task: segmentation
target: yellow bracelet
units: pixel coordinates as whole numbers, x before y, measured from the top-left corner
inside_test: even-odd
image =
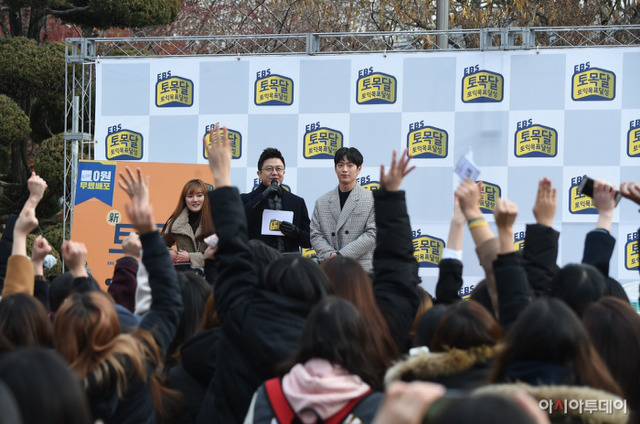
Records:
[[[488,226],[489,226],[488,222],[483,218],[479,219],[477,219],[470,222],[468,226],[469,228],[469,230],[473,230],[477,228]]]

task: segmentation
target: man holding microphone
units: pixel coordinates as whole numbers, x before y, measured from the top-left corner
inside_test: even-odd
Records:
[[[257,173],[260,183],[253,191],[240,195],[244,204],[247,221],[249,238],[260,240],[281,252],[299,252],[301,248],[310,248],[310,221],[304,199],[291,193],[282,186],[285,173],[285,161],[280,151],[274,148],[267,148],[262,153],[258,161],[258,168]],[[284,221],[280,222],[279,229],[283,235],[269,235],[263,234],[262,227],[264,210],[283,211],[289,211],[293,212],[292,222]]]

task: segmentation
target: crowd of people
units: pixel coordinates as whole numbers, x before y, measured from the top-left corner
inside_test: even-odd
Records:
[[[43,263],[52,246],[39,235],[27,256],[27,237],[39,227],[35,210],[48,185],[34,173],[28,183],[29,197],[12,227],[6,227],[1,243],[0,274],[4,275],[0,305],[0,423],[266,423],[631,423],[640,422],[640,319],[619,282],[608,275],[615,239],[610,233],[617,191],[605,183],[596,181],[592,200],[599,213],[598,224],[586,235],[582,263],[557,266],[559,232],[554,229],[557,193],[549,179],[540,180],[534,208],[535,222],[527,225],[524,249],[517,253],[513,241],[513,227],[519,211],[516,204],[500,198],[495,211],[496,235],[480,210],[481,187],[473,181],[463,181],[455,192],[449,237],[440,263],[436,293],[427,293],[420,286],[406,199],[401,182],[413,170],[407,153],[392,156],[389,167],[380,166],[380,189],[371,194],[371,212],[361,220],[363,228],[375,224],[375,232],[358,234],[359,243],[371,243],[366,257],[343,254],[327,239],[321,263],[287,251],[287,245],[266,243],[251,235],[249,216],[259,198],[241,196],[231,181],[231,147],[223,129],[212,129],[209,156],[212,187],[195,179],[185,185],[176,208],[162,230],[158,231],[149,195],[150,180],[137,170],[126,169],[118,183],[130,199],[124,211],[137,232],[122,243],[125,254],[116,264],[111,284],[104,292],[87,269],[87,248],[79,241],[66,240],[60,248],[68,271],[50,280],[44,278]],[[298,247],[322,236],[324,227],[336,225],[345,205],[359,195],[348,183],[350,164],[363,163],[354,151],[344,151],[335,163],[341,191],[326,196],[315,205],[338,210],[311,219],[311,235],[294,222],[283,228]],[[467,300],[460,296],[463,280],[462,252],[465,227],[470,230],[485,276]],[[254,196],[279,189],[269,176],[281,173],[272,157],[263,160],[268,183]],[[640,205],[640,184],[626,183],[619,188],[624,197]]]

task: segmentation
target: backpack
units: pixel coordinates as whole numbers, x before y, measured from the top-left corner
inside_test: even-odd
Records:
[[[283,424],[291,424],[299,422],[295,413],[285,396],[280,378],[273,378],[265,383],[266,394],[278,423]],[[361,401],[368,397],[373,392],[369,390],[362,395],[349,401],[344,407],[332,416],[321,422],[325,424],[340,424],[348,417]]]

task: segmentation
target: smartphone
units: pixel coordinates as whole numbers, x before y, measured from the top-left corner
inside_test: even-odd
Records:
[[[593,194],[594,180],[586,175],[584,175],[581,182],[578,187],[578,192],[592,198]],[[615,202],[616,206],[617,206],[622,197],[621,193],[618,191],[616,191]]]

